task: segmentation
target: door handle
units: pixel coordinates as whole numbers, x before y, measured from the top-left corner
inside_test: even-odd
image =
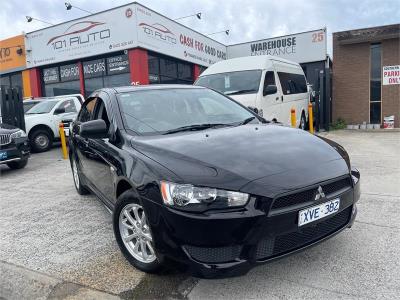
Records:
[[[281,101],[283,102],[283,94],[281,97]]]
[[[276,101],[280,100],[279,99],[279,97],[276,97]]]

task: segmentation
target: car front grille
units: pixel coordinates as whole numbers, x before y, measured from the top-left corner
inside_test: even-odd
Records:
[[[274,200],[272,207],[272,209],[278,209],[285,208],[290,206],[308,202],[313,201],[316,193],[319,186],[314,186],[313,188],[303,191],[283,196],[280,197]],[[326,196],[339,192],[351,187],[351,181],[350,177],[346,177],[329,183],[324,183],[320,184]]]
[[[332,234],[347,225],[351,216],[352,207],[349,207],[330,218],[317,224],[301,228],[297,231],[279,235],[274,238],[268,238],[264,239],[258,243],[256,251],[256,259],[260,260],[284,254],[306,246],[323,238]]]
[[[213,263],[217,263],[230,262],[234,260],[239,257],[242,247],[237,245],[236,246],[218,247],[211,248],[190,246],[186,245],[184,248],[192,258],[200,262]]]
[[[0,146],[9,144],[10,142],[11,144],[11,134],[0,134]]]

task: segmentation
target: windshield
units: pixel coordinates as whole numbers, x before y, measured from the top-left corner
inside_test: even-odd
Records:
[[[247,119],[254,117],[254,115],[230,99],[216,92],[206,89],[181,89],[168,89],[137,91],[118,95],[122,114],[124,117],[126,127],[140,134],[162,134],[170,132],[174,133],[192,128],[198,130],[210,128],[212,125],[225,126],[241,125]],[[247,122],[259,122],[258,118],[254,118]]]
[[[40,102],[23,102],[23,106],[24,112],[25,113],[29,110],[34,106]]]
[[[230,72],[217,74],[207,75],[200,77],[196,83],[196,85],[202,86],[214,89],[228,95],[238,94],[253,93],[258,93],[259,88],[262,70],[250,70],[248,71],[244,71]]]
[[[56,101],[43,101],[37,104],[28,110],[27,110],[26,114],[42,114],[49,113],[58,102],[58,100]]]

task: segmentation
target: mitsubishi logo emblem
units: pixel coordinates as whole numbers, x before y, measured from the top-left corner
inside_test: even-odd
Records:
[[[321,186],[319,186],[316,193],[315,198],[314,200],[316,201],[320,200],[320,199],[325,197],[325,195]]]

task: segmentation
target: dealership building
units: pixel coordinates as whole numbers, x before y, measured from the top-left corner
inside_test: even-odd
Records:
[[[365,122],[372,124],[382,124],[385,117],[394,116],[394,126],[399,128],[400,108],[400,24],[392,25],[346,31],[333,33],[333,97],[334,101],[333,110],[333,119],[343,118],[347,124],[361,124]]]
[[[232,45],[224,45],[152,10],[138,3],[132,3],[29,33],[6,40],[0,41],[0,64],[1,86],[21,87],[24,97],[37,97],[79,93],[87,96],[95,90],[104,87],[166,83],[192,84],[204,69],[215,62],[229,58],[253,55],[274,55],[300,63],[306,75],[308,81],[318,93],[317,102],[317,119],[323,128],[327,128],[332,119],[332,109],[337,113],[334,117],[341,116],[341,110],[334,110],[335,102],[331,95],[332,62],[327,53],[327,41],[326,28],[279,37]]]

